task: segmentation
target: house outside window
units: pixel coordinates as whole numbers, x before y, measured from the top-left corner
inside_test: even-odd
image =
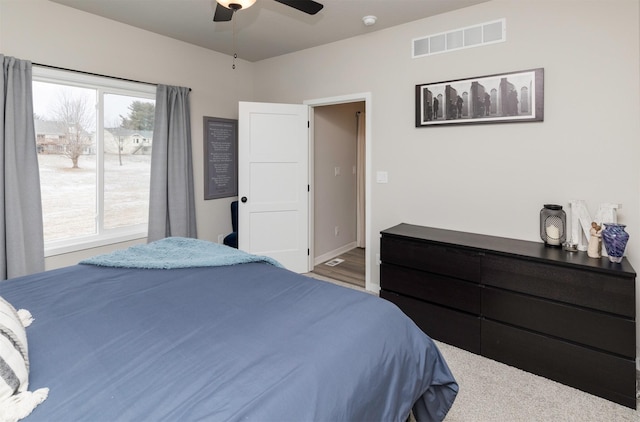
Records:
[[[45,255],[49,256],[114,243],[147,237],[150,169],[155,103],[155,86],[72,72],[33,66],[33,83],[34,117],[42,197]],[[142,143],[137,141],[140,137],[150,140]]]

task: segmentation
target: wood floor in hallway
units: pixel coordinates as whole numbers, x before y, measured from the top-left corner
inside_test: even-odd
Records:
[[[313,268],[313,273],[326,277],[334,279],[365,288],[365,248],[355,248],[347,252],[332,259],[317,265]],[[325,265],[336,259],[340,259],[344,261],[334,266]]]

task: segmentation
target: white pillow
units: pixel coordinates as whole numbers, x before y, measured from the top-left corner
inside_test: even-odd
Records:
[[[28,392],[29,366],[27,340],[25,326],[30,324],[32,320],[30,313],[24,310],[17,311],[9,302],[0,297],[0,421],[16,421],[29,415],[35,407],[47,398],[48,392],[47,387],[33,392]]]

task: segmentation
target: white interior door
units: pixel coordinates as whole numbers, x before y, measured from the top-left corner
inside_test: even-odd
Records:
[[[269,256],[277,260],[289,270],[300,273],[309,272],[309,109],[308,105],[239,102],[239,155],[238,194],[239,199],[238,222],[238,245],[240,249],[253,254]]]

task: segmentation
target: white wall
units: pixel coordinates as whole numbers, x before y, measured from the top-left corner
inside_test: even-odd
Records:
[[[320,47],[255,63],[256,101],[293,102],[370,91],[373,111],[366,117],[372,121],[372,187],[371,238],[378,239],[380,230],[404,222],[533,241],[539,241],[539,212],[545,202],[567,205],[571,199],[585,199],[593,216],[601,202],[620,203],[619,221],[627,224],[631,238],[627,253],[634,268],[640,271],[640,95],[639,4],[637,0],[495,0],[483,4]],[[414,85],[540,67],[545,68],[545,122],[414,128]],[[502,18],[506,18],[507,42],[415,59],[411,58],[411,39]],[[389,171],[389,184],[375,184],[375,171]],[[367,254],[372,263],[380,249],[376,239]],[[372,283],[379,283],[378,265],[372,267]]]
[[[634,0],[596,0],[579,2],[544,0],[495,1],[324,46],[255,63],[256,101],[294,102],[358,92],[372,92],[373,170],[388,170],[390,183],[373,185],[372,237],[386,227],[406,222],[528,240],[539,241],[538,212],[546,202],[567,205],[571,199],[585,199],[593,215],[601,202],[622,203],[619,220],[628,224],[631,237],[628,253],[633,265],[640,269],[639,168],[640,161],[639,43],[638,1]],[[414,128],[414,88],[417,84],[527,69],[541,67],[545,69],[545,122]],[[507,42],[411,60],[410,39],[488,21],[506,17]]]
[[[2,54],[54,66],[149,82],[191,87],[192,142],[198,237],[216,242],[218,234],[231,233],[230,203],[234,198],[204,201],[203,116],[237,119],[238,101],[252,99],[252,76],[253,64],[239,60],[234,72],[231,57],[102,18],[45,0],[0,0],[0,50]],[[46,265],[47,269],[73,264],[83,258],[135,243],[117,245],[47,258]]]

